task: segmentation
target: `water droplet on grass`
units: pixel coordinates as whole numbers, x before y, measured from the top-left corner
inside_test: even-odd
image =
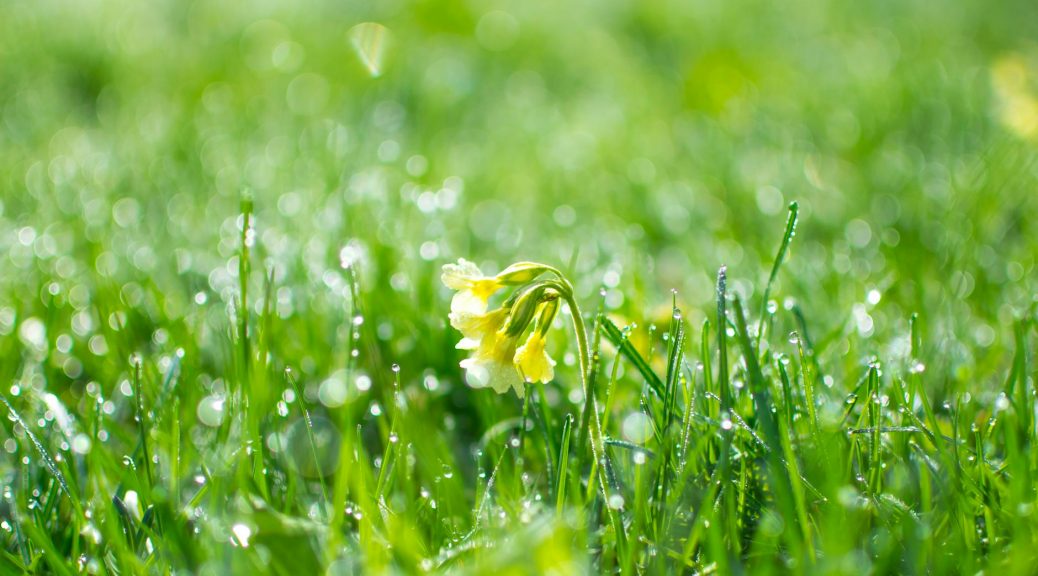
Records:
[[[225,414],[225,399],[221,396],[215,395],[211,395],[202,399],[199,403],[196,412],[197,417],[202,424],[211,427],[217,427],[221,424]]]
[[[1005,393],[1001,393],[997,398],[995,402],[995,406],[997,410],[1002,411],[1007,409],[1010,407],[1010,403],[1009,399]]]
[[[622,435],[628,441],[633,443],[640,444],[648,440],[652,434],[652,423],[649,417],[641,412],[633,412],[625,418],[622,424]]]
[[[232,529],[237,544],[244,548],[249,546],[249,540],[252,535],[252,530],[244,524],[238,523],[233,526]]]

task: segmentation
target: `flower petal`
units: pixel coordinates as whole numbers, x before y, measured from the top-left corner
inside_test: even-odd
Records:
[[[484,277],[477,265],[461,257],[456,264],[447,264],[442,267],[441,281],[449,288],[456,290],[466,290],[470,288],[473,281]]]
[[[500,330],[509,315],[509,308],[500,308],[484,314],[476,314],[469,312],[452,312],[449,316],[451,326],[460,331],[466,340],[480,342],[483,338]]]
[[[466,380],[469,385],[475,388],[489,387],[500,393],[504,393],[513,388],[521,395],[523,391],[523,383],[519,376],[514,364],[517,342],[517,338],[499,330],[486,333],[471,357],[461,361],[461,367],[466,370]]]
[[[481,314],[485,313],[487,308],[487,301],[467,290],[457,292],[453,297],[451,304],[451,313]]]
[[[525,344],[517,349],[514,357],[514,361],[518,369],[527,381],[534,382],[549,383],[554,377],[554,368],[555,362],[547,353],[545,349],[545,341],[542,335],[535,331],[530,335]]]
[[[491,388],[499,394],[503,394],[514,388],[521,397],[523,392],[523,383],[511,363],[500,363],[487,358],[477,358],[473,357],[462,361],[460,365],[466,370],[466,383],[473,388]]]

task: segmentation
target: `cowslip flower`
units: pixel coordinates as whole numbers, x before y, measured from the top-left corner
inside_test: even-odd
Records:
[[[513,264],[494,277],[485,277],[475,264],[459,258],[458,263],[443,266],[442,282],[458,293],[453,296],[450,318],[452,326],[462,332],[463,338],[457,348],[471,350],[471,355],[459,364],[465,369],[467,383],[474,388],[489,387],[502,394],[514,389],[519,398],[524,398],[526,384],[530,382],[549,382],[554,376],[554,362],[546,352],[546,336],[562,302],[566,302],[575,333],[586,412],[590,415],[589,438],[594,454],[606,454],[605,445],[593,390],[589,387],[590,357],[587,331],[570,283],[556,268],[527,261]],[[605,502],[613,501],[606,477],[611,475],[609,459],[603,458],[603,473],[598,475],[598,485]],[[497,309],[487,312],[490,297],[504,287],[518,287]],[[519,341],[532,325],[532,330],[522,346],[518,346]],[[552,275],[550,279],[539,279],[544,274]]]
[[[537,280],[544,272],[555,270],[546,266],[528,262],[513,264],[494,277],[485,277],[474,264],[460,259],[457,264],[444,265],[442,280],[444,284],[458,292],[452,301],[452,310],[449,316],[451,326],[462,333],[463,338],[456,346],[460,349],[472,350],[472,355],[461,362],[468,384],[475,388],[489,387],[501,394],[513,389],[521,399],[524,395],[526,382],[549,382],[554,376],[554,362],[545,350],[547,332],[556,313],[562,285],[553,280]],[[490,296],[505,286],[519,286],[499,308],[486,312]],[[518,342],[531,326],[536,326],[521,347]]]

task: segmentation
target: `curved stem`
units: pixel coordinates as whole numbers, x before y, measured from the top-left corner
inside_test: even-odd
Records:
[[[576,334],[579,354],[581,379],[586,392],[589,384],[590,368],[590,354],[588,338],[582,315],[573,295],[571,291],[563,296],[570,308]]]
[[[596,398],[592,389],[590,376],[591,358],[588,337],[581,312],[573,294],[571,285],[560,274],[560,279],[569,289],[562,295],[570,308],[577,339],[582,386],[585,396],[585,409],[589,413],[585,416],[589,421],[589,433],[593,458],[588,487],[597,483],[618,539],[621,545],[626,541],[623,524],[610,500],[608,484],[605,475],[609,474],[604,443]],[[601,465],[603,474],[598,474],[597,469]]]

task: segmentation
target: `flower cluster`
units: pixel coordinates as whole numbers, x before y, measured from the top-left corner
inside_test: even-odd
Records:
[[[461,362],[469,385],[478,388],[489,387],[502,394],[513,388],[521,399],[524,395],[526,382],[548,383],[554,376],[554,362],[545,349],[547,333],[559,309],[560,300],[570,296],[571,288],[554,267],[525,261],[514,264],[492,277],[486,277],[474,263],[460,258],[457,263],[444,265],[441,281],[456,292],[451,302],[450,324],[464,336],[456,347],[472,351],[471,356]],[[487,311],[490,297],[504,288],[516,288],[499,308]],[[538,279],[546,274],[554,275],[553,279]],[[523,345],[518,343],[529,332]]]

